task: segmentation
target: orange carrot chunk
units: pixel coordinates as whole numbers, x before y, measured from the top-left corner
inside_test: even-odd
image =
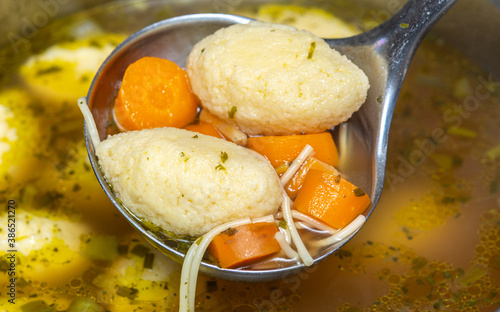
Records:
[[[294,202],[294,208],[301,212],[305,213],[320,220],[333,228],[338,229],[345,227],[367,208],[370,203],[369,197],[359,188],[337,175],[322,170],[310,169],[302,186]]]
[[[290,162],[296,158],[308,143],[314,150],[314,157],[332,166],[336,166],[338,163],[338,155],[336,146],[330,133],[326,132],[322,133],[298,135],[278,136],[266,136],[252,137],[248,138],[247,147],[261,154],[267,158],[275,168]]]
[[[214,238],[208,248],[209,253],[216,259],[222,268],[234,268],[243,267],[251,264],[277,252],[281,249],[278,243],[273,237],[278,230],[277,226],[273,223],[259,222],[240,226],[235,228],[231,228],[221,233]]]
[[[293,177],[285,187],[285,189],[290,198],[294,198],[296,197],[304,182],[308,172],[312,169],[316,169],[329,172],[333,174],[338,175],[339,173],[334,167],[327,164],[321,161],[314,157],[309,157],[304,163]]]
[[[162,127],[174,127],[183,128],[195,119],[198,106],[196,97],[191,90],[186,72],[176,64],[168,60],[155,57],[144,57],[127,66],[113,110],[114,118],[119,128],[125,131]]]
[[[186,131],[187,130],[196,132],[212,136],[219,138],[224,139],[224,136],[220,133],[216,127],[209,123],[204,122],[200,122],[197,124],[191,124],[185,127]]]

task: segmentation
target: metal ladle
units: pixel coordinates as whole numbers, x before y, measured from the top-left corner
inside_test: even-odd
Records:
[[[394,109],[407,69],[416,50],[427,31],[434,25],[457,0],[409,0],[403,8],[383,24],[369,31],[353,37],[342,39],[326,40],[330,46],[348,57],[366,73],[371,85],[366,102],[359,111],[355,113],[351,119],[339,127],[340,137],[340,162],[339,169],[356,185],[368,193],[372,201],[372,205],[365,213],[366,218],[370,216],[379,199],[383,189],[389,129]],[[95,119],[101,141],[106,138],[112,109],[124,72],[128,65],[145,56],[153,56],[169,59],[184,68],[189,53],[195,43],[219,29],[237,23],[246,24],[252,19],[226,14],[195,14],[176,17],[153,24],[135,33],[118,46],[104,62],[93,80],[87,98],[87,102]],[[185,253],[177,250],[178,241],[160,233],[153,233],[117,199],[101,173],[91,140],[86,127],[85,133],[88,152],[94,171],[102,187],[112,202],[125,217],[151,244],[178,262],[182,262]],[[265,281],[285,278],[307,268],[303,264],[267,270],[244,270],[222,269],[212,264],[203,262],[200,271],[214,277],[238,281]],[[345,244],[353,235],[328,248],[315,257],[314,262],[318,263]]]

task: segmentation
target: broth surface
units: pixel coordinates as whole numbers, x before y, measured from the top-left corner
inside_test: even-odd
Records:
[[[197,311],[423,311],[434,310],[471,311],[493,311],[500,303],[500,82],[431,33],[426,38],[416,54],[404,83],[391,128],[386,186],[379,204],[360,232],[340,250],[318,265],[300,274],[269,283],[235,283],[201,276],[198,283]],[[20,311],[21,307],[35,311],[66,311],[76,297],[85,297],[109,311],[177,311],[180,266],[151,247],[130,227],[112,205],[98,184],[88,162],[83,137],[83,122],[75,101],[90,84],[92,70],[76,75],[74,65],[48,62],[30,71],[37,83],[25,84],[22,65],[30,55],[41,53],[53,44],[65,42],[62,47],[74,52],[83,45],[97,53],[109,43],[116,45],[128,34],[154,21],[193,11],[181,5],[159,8],[153,18],[147,12],[147,5],[108,6],[57,21],[43,28],[27,43],[4,47],[0,52],[0,59],[4,60],[0,77],[0,146],[1,158],[0,197],[6,208],[2,214],[0,262],[1,288],[9,290],[10,278],[15,277],[15,306],[9,302],[9,292],[1,292],[0,310]],[[333,20],[325,11],[306,10],[292,6],[263,6],[259,9],[237,8],[238,12],[282,23],[300,23],[321,31],[318,35],[325,36],[323,24]],[[369,8],[333,6],[335,12],[362,30],[377,24]],[[16,228],[15,247],[8,247],[8,207],[10,203],[15,209]],[[15,255],[15,276],[9,274],[11,255]],[[108,22],[109,15],[124,16],[119,23]],[[214,11],[211,3],[199,10]],[[125,18],[135,17],[133,24]],[[225,6],[224,11],[237,9]]]

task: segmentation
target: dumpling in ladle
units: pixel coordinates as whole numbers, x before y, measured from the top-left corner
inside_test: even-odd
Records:
[[[94,143],[101,170],[116,196],[135,215],[177,235],[200,236],[217,226],[236,219],[247,217],[254,218],[276,213],[282,201],[283,188],[275,170],[265,158],[255,152],[227,141],[198,133],[176,128],[156,128],[125,132],[111,136],[101,142]],[[94,122],[85,103],[80,103],[88,125]],[[90,134],[94,141],[98,136]]]
[[[365,101],[369,84],[367,76],[347,58],[331,48],[324,40],[306,31],[300,31],[290,26],[257,22],[252,22],[246,25],[238,24],[221,29],[197,43],[188,57],[186,69],[194,92],[199,98],[203,107],[221,119],[235,124],[244,132],[251,135],[282,135],[319,132],[327,130],[348,119]]]

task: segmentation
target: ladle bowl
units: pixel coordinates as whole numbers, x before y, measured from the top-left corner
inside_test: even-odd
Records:
[[[348,57],[366,73],[371,84],[366,102],[359,111],[354,114],[351,119],[334,130],[339,146],[340,159],[339,168],[350,180],[369,194],[372,204],[364,213],[368,219],[379,200],[383,187],[389,129],[392,115],[401,86],[412,57],[425,34],[445,13],[457,0],[413,0],[407,2],[403,8],[383,24],[367,32],[350,38],[340,39],[326,39],[329,45]],[[239,16],[224,14],[196,14],[176,17],[153,24],[132,35],[119,45],[109,56],[102,65],[93,80],[87,96],[87,102],[94,118],[101,141],[112,133],[112,108],[127,66],[145,56],[153,56],[169,59],[184,68],[189,53],[194,45],[203,38],[222,28],[238,23],[242,24],[249,23],[251,19]],[[112,202],[133,227],[137,229],[150,243],[168,256],[179,262],[183,261],[184,253],[177,248],[183,243],[163,233],[154,233],[127,209],[114,194],[100,170],[93,144],[86,127],[85,131],[86,143],[92,167],[103,189]],[[247,270],[223,269],[213,264],[202,262],[200,272],[218,278],[236,281],[253,281],[257,282],[281,279],[299,272],[307,267],[301,264],[288,267],[265,270]],[[316,264],[333,253],[346,243],[357,231],[349,237],[325,249],[313,259]]]

